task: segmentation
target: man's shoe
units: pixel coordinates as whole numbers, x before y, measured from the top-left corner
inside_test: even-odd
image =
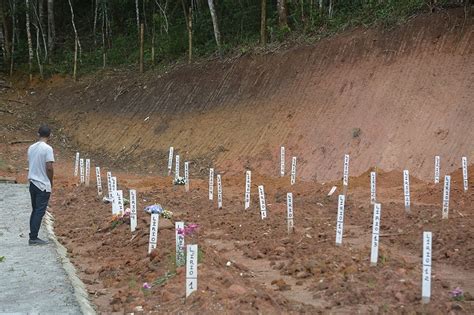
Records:
[[[44,240],[42,240],[38,238],[36,239],[30,239],[28,243],[30,245],[34,246],[39,245],[37,246],[45,245],[49,244],[49,242]]]

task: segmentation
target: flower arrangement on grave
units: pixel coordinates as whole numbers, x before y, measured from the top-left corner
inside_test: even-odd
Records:
[[[179,177],[175,178],[173,183],[175,184],[173,185],[185,185],[186,182],[184,177]]]
[[[458,301],[463,301],[464,299],[464,293],[462,289],[458,287],[456,287],[456,288],[449,292],[451,297],[455,300]]]
[[[178,228],[177,233],[181,235],[187,236],[191,236],[198,231],[199,225],[194,223],[190,223],[185,225],[184,228]]]
[[[194,223],[189,223],[184,226],[184,228],[179,228],[177,229],[177,233],[189,239],[191,239],[186,242],[188,244],[197,244],[197,240],[198,234],[199,225]]]
[[[173,215],[174,214],[170,211],[165,209],[159,204],[156,204],[148,206],[143,210],[149,214],[159,214],[164,218],[171,220]]]
[[[111,222],[112,228],[114,228],[119,225],[130,221],[130,216],[131,212],[130,208],[126,208],[124,212],[123,213],[121,212],[117,214],[112,216]]]

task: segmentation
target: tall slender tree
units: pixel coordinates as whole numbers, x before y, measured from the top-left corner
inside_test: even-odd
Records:
[[[35,20],[37,21],[32,23],[36,30],[36,55],[37,59],[38,67],[40,74],[41,79],[44,79],[43,71],[43,67],[41,59],[41,48],[40,40],[41,42],[40,35],[40,26],[38,22],[38,20]]]
[[[140,17],[139,4],[139,0],[135,0],[135,4],[136,18],[137,30],[138,38],[140,38]]]
[[[288,24],[288,17],[286,0],[277,0],[277,5],[278,15],[279,19],[278,19],[280,28],[281,27],[286,27]]]
[[[42,4],[44,0],[39,0],[39,2],[38,3],[32,2],[32,9],[34,15],[33,24],[39,33],[40,33],[44,48],[44,60],[45,62],[48,58],[48,50],[46,34],[43,30],[44,30],[42,19],[44,19],[44,14],[41,13],[42,10],[44,10],[44,6]],[[38,42],[36,46],[40,45]]]
[[[98,13],[99,3],[98,5],[98,0],[93,0],[94,13],[93,26],[93,36],[94,46],[96,46],[97,45],[96,34],[97,21]]]
[[[75,81],[76,79],[77,69],[77,65],[78,53],[79,51],[79,59],[81,59],[81,52],[82,50],[77,30],[75,22],[73,4],[72,6],[71,0],[68,0],[69,5],[70,7],[71,15],[71,19],[75,37],[75,46],[74,59],[73,76]]]
[[[25,4],[26,24],[27,37],[28,47],[28,53],[29,69],[29,73],[30,81],[32,81],[33,76],[32,69],[33,55],[34,57],[33,51],[31,34],[30,23],[30,4],[29,0],[25,0]]]
[[[7,17],[6,11],[7,13],[7,8],[5,7],[5,3],[2,1],[0,9],[0,15],[2,31],[2,47],[4,55],[4,59],[5,61],[10,59],[10,51],[11,53],[10,46],[9,32],[8,28]]]
[[[51,56],[53,49],[54,51],[56,33],[55,29],[54,10],[54,0],[47,0],[48,21],[48,46],[49,54],[47,55]]]
[[[260,33],[260,41],[261,45],[265,46],[266,44],[266,0],[261,0],[261,14]]]
[[[14,62],[15,45],[15,41],[16,35],[15,37],[16,31],[16,0],[10,0],[10,5],[12,20],[12,38],[11,45],[10,64],[10,76],[13,76]]]
[[[217,16],[213,0],[208,0],[208,4],[212,20],[213,23],[214,33],[215,38],[219,53],[220,57],[222,53],[221,48],[221,34],[219,28]]]

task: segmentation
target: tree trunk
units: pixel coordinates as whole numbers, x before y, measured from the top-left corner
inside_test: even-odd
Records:
[[[43,41],[44,51],[44,60],[45,62],[48,58],[48,48],[46,35],[44,30],[45,28],[43,21],[44,21],[44,12],[43,14],[44,9],[43,2],[45,0],[39,0],[38,4],[38,8],[36,5],[33,5],[33,10],[36,21],[36,23],[33,23],[35,27],[40,32],[42,41]],[[38,42],[37,47],[39,44]],[[36,48],[39,49],[39,47]]]
[[[76,37],[75,42],[74,60],[73,73],[73,78],[75,82],[77,79],[77,65],[78,47],[78,40]]]
[[[3,55],[3,60],[7,60],[7,56],[5,44],[5,41],[3,29],[3,25],[0,25],[0,44],[2,49]]]
[[[105,21],[105,27],[107,43],[107,47],[110,49],[112,46],[112,41],[111,43],[112,37],[112,31],[109,17],[108,12],[108,4],[107,0],[104,0]]]
[[[39,23],[33,23],[36,29],[36,52],[38,67],[40,74],[41,79],[44,79],[43,72],[43,66],[41,62],[40,51],[40,27]]]
[[[146,30],[148,30],[146,15],[146,4],[147,0],[142,0],[142,13],[143,11],[142,23],[143,23]]]
[[[188,37],[188,63],[190,64],[192,61],[192,22],[193,16],[192,18],[193,13],[192,4],[188,9],[186,5],[185,6],[184,0],[181,1],[182,5],[185,19],[187,23]]]
[[[285,27],[288,25],[287,10],[286,0],[277,0],[277,5],[279,20],[279,26],[281,27]]]
[[[102,11],[102,45],[103,63],[103,67],[105,70],[106,64],[106,31],[107,25],[105,11],[105,6],[103,6],[104,8]]]
[[[11,77],[13,73],[14,63],[14,59],[15,43],[16,23],[16,4],[15,0],[12,0],[10,3],[11,7],[12,23],[12,34],[11,51],[10,58],[11,56],[10,63],[10,75]]]
[[[329,4],[328,13],[329,18],[332,19],[333,15],[333,0],[329,0]]]
[[[140,19],[139,4],[139,0],[135,0],[136,13],[136,17],[137,29],[138,38],[140,38]]]
[[[215,9],[214,2],[213,0],[208,0],[208,4],[212,20],[213,24],[215,40],[218,47],[219,55],[221,56],[222,53],[221,48],[221,35],[219,29],[218,21],[217,16]]]
[[[25,0],[26,9],[26,23],[27,39],[28,43],[29,61],[29,74],[30,80],[31,82],[33,77],[32,74],[32,68],[33,52],[31,35],[30,24],[30,13],[29,15],[30,5],[29,0]]]
[[[1,9],[1,15],[3,30],[3,40],[4,58],[5,56],[4,61],[9,60],[10,58],[10,44],[9,33],[6,18],[5,9],[5,5],[2,1],[0,11]]]
[[[167,35],[169,30],[169,26],[168,19],[166,13],[167,9],[168,1],[165,1],[165,5],[163,8],[160,4],[158,0],[155,0],[155,4],[157,5],[164,20],[164,24],[163,27]],[[186,20],[187,20],[186,15],[186,10],[184,4],[184,2],[182,2],[183,7]]]
[[[145,24],[141,23],[140,28],[140,73],[143,73],[144,71],[144,25]]]
[[[155,18],[154,18],[156,11],[156,5],[153,1],[152,21],[152,30],[151,47],[151,51],[152,67],[156,66],[155,65],[155,26]]]
[[[81,59],[81,46],[80,42],[75,23],[74,16],[74,12],[71,0],[68,0],[71,12],[71,19],[74,32],[75,36],[75,46],[74,65],[74,70],[73,77],[74,75],[74,80],[76,80],[77,65],[78,53],[79,51],[79,59]]]
[[[261,0],[261,16],[260,35],[260,41],[261,45],[265,46],[266,44],[266,0]]]
[[[98,1],[100,0],[93,0],[94,4],[94,13],[93,30],[93,36],[94,46],[96,46],[97,45],[96,34],[97,21],[98,11]]]
[[[47,0],[48,20],[48,44],[49,56],[51,56],[51,54],[54,48],[55,42],[55,38],[56,34],[55,32],[54,11],[54,0]]]
[[[39,25],[42,37],[44,47],[45,51],[45,59],[49,58],[48,57],[48,48],[47,41],[46,26],[44,22],[45,21],[45,17],[44,10],[45,10],[44,3],[45,0],[38,0],[39,20]]]
[[[188,41],[188,48],[189,52],[188,59],[188,63],[191,63],[192,61],[192,22],[193,18],[192,13],[192,7],[189,8],[188,21],[188,32],[189,36]]]

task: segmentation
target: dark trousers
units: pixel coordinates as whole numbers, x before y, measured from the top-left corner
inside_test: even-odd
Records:
[[[33,240],[38,238],[38,233],[41,225],[42,219],[46,211],[48,203],[50,196],[51,192],[42,191],[32,183],[30,182],[29,192],[30,192],[32,207],[32,212],[30,218],[30,230],[29,239]]]

